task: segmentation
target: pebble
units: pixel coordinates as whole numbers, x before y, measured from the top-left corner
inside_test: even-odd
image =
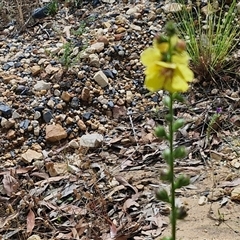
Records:
[[[38,65],[34,65],[36,66],[31,67],[31,72],[33,77],[34,76],[35,77],[36,76],[40,73],[41,69],[42,68]]]
[[[4,129],[8,129],[14,126],[15,124],[15,120],[10,118],[11,119],[7,119],[3,117],[2,116],[1,123],[1,127],[6,128]]]
[[[74,139],[72,140],[68,143],[69,147],[70,147],[74,149],[78,149],[80,145],[79,146],[79,141],[78,141]]]
[[[89,65],[95,67],[99,68],[100,66],[100,61],[98,55],[94,54],[90,54],[89,57]]]
[[[88,48],[88,50],[90,53],[97,52],[97,53],[101,52],[104,48],[105,46],[103,42],[97,42],[93,44]]]
[[[80,119],[77,121],[77,124],[80,130],[85,131],[86,131],[87,128],[84,122]]]
[[[206,204],[208,200],[207,197],[203,196],[202,195],[199,199],[198,204],[200,206],[202,206]]]
[[[42,153],[40,153],[34,150],[28,149],[26,152],[21,155],[22,159],[25,163],[30,163],[34,160],[42,160],[43,158],[43,157]]]
[[[70,103],[71,107],[74,109],[78,109],[79,107],[80,102],[78,98],[77,97],[73,97]]]
[[[65,129],[63,129],[63,127],[61,125],[57,124],[56,125],[52,124],[53,125],[47,125],[46,128],[46,137],[45,137],[47,141],[52,142],[56,142],[66,138],[67,137],[67,133]]]
[[[12,108],[11,108],[8,106],[0,102],[0,111],[2,115],[2,116],[7,118],[11,116],[12,114]]]
[[[51,83],[48,83],[42,80],[38,81],[37,82],[34,86],[34,88],[36,91],[49,90],[51,87]]]
[[[90,99],[90,89],[86,87],[85,86],[82,90],[81,95],[81,99],[86,102]]]
[[[63,91],[61,95],[61,99],[65,101],[66,102],[70,102],[71,98],[72,100],[72,95],[68,92],[67,91]]]
[[[43,112],[43,120],[46,122],[44,123],[49,123],[53,117],[52,112],[49,110],[47,110]]]
[[[27,240],[43,240],[37,235],[33,235],[29,237],[28,236]]]
[[[105,75],[103,71],[97,71],[99,72],[95,73],[94,78],[95,81],[103,88],[107,86],[108,86],[108,79],[106,75]]]
[[[12,117],[13,119],[17,119],[21,118],[21,115],[15,110],[14,112],[13,110]]]
[[[89,134],[83,135],[80,139],[80,146],[83,147],[93,148],[101,146],[101,145],[103,141],[103,137],[102,135],[97,133],[92,133],[94,134]]]

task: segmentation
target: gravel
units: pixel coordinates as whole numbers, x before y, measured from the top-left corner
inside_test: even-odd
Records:
[[[87,133],[94,133],[99,132],[106,137],[111,137],[113,127],[125,119],[124,112],[128,109],[141,115],[146,118],[149,114],[159,103],[161,96],[157,93],[150,96],[143,86],[143,67],[139,60],[141,52],[150,44],[157,31],[161,31],[168,13],[175,11],[170,2],[166,5],[157,2],[141,1],[119,3],[115,1],[101,3],[94,1],[93,6],[89,3],[78,9],[70,6],[66,7],[62,4],[57,15],[53,17],[47,17],[40,20],[34,25],[28,24],[24,32],[16,35],[18,25],[7,25],[0,33],[0,141],[0,160],[21,159],[21,155],[35,143],[41,144],[41,151],[51,149],[53,145],[59,143],[60,139],[56,142],[49,143],[46,132],[49,125],[59,126],[64,133],[64,141],[71,141]]]

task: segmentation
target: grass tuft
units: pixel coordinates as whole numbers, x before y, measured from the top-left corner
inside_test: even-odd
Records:
[[[191,68],[200,79],[198,80],[208,80],[210,79],[215,81],[224,74],[234,72],[234,68],[236,67],[237,61],[233,59],[232,54],[236,48],[238,43],[237,39],[239,30],[239,27],[236,20],[237,16],[236,9],[236,0],[232,1],[228,8],[224,5],[219,6],[208,3],[205,7],[200,6],[200,3],[193,6],[185,6],[181,0],[178,2],[184,5],[180,12],[175,13],[178,30],[187,43],[187,50],[191,58]]]

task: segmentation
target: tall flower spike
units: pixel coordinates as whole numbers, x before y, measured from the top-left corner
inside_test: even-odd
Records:
[[[185,49],[185,45],[183,40],[179,40],[176,35],[172,35],[170,38],[162,36],[155,38],[153,42],[153,46],[146,49],[141,55],[141,61],[146,68],[145,73],[146,76],[144,85],[148,90],[153,92],[161,90],[161,89],[169,91],[170,93],[179,92],[186,92],[189,87],[189,82],[192,82],[193,78],[193,72],[189,69],[188,65],[189,61],[189,56]],[[171,53],[171,57],[169,59],[169,52]]]

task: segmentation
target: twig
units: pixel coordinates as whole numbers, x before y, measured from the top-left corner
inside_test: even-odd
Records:
[[[132,129],[136,144],[137,144],[137,148],[138,147],[138,143],[136,134],[133,123],[132,118],[132,116],[130,116],[134,113],[130,110],[128,110],[127,114],[129,117],[130,122]]]

